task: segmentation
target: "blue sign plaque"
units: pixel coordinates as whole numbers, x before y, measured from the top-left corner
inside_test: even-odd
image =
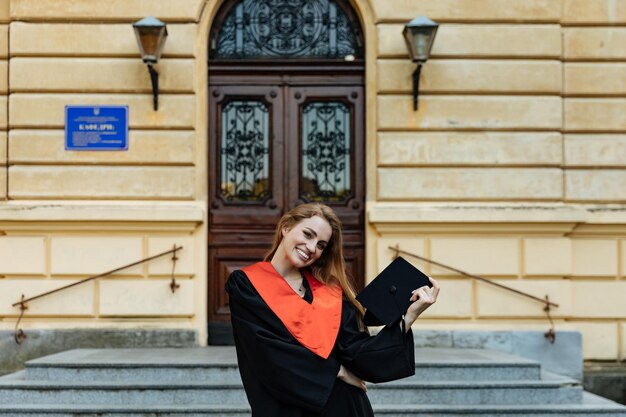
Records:
[[[65,150],[128,150],[128,106],[69,106],[65,106]]]

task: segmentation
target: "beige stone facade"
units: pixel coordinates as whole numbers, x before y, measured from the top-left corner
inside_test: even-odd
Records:
[[[366,38],[366,73],[367,279],[371,279],[393,257],[393,245],[541,297],[547,295],[560,306],[552,312],[557,328],[582,331],[585,358],[607,360],[626,359],[626,27],[626,2],[620,0],[352,0]],[[207,340],[207,123],[207,48],[210,27],[221,2],[216,0],[0,0],[0,330],[12,330],[20,310],[10,305],[23,295],[31,296],[180,245],[184,246],[175,272],[180,288],[174,295],[169,288],[171,264],[164,258],[29,304],[23,329],[107,328],[182,329],[197,331],[200,344]],[[542,304],[416,261],[443,284],[441,299],[415,327],[422,329],[548,329]],[[68,104],[124,104],[130,107],[130,146],[127,152],[65,152],[63,107]],[[410,64],[401,34],[404,23],[420,14],[441,23],[431,57],[422,69],[419,111],[412,110]],[[169,36],[159,65],[160,81],[159,111],[153,112],[149,77],[138,51],[130,23],[150,14],[168,23]]]

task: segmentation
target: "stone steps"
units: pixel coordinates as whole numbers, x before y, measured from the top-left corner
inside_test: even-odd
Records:
[[[212,347],[200,349],[114,349],[69,351],[28,362],[24,371],[0,378],[0,417],[96,417],[193,417],[200,416],[249,417],[250,413],[238,373],[233,347]],[[377,416],[394,417],[513,416],[626,417],[626,407],[583,392],[579,381],[541,371],[539,363],[500,352],[476,349],[444,349],[416,349],[416,376],[384,384],[368,384],[368,394]]]
[[[485,405],[463,406],[435,405],[421,405],[417,404],[401,405],[374,406],[375,414],[379,416],[392,417],[423,417],[427,416],[448,417],[480,416],[485,417],[556,417],[560,416],[575,417],[624,417],[626,413],[623,407],[607,401],[586,392],[581,404],[528,406],[520,405]],[[161,405],[143,406],[77,405],[69,406],[54,404],[44,404],[42,405],[24,405],[18,406],[0,405],[0,415],[15,417],[92,417],[96,416],[101,417],[205,417],[209,416],[240,417],[250,417],[250,411],[248,405],[234,405],[230,406],[218,405],[187,405],[181,406]]]
[[[70,351],[27,362],[26,366],[27,380],[49,380],[61,382],[122,381],[136,380],[141,381],[157,380],[163,382],[208,382],[241,383],[234,350],[229,347],[213,347],[208,349],[185,349],[186,354],[181,355],[178,349],[150,349],[151,355],[147,357],[137,354],[138,350],[128,349],[112,349],[104,350],[84,349]],[[466,349],[461,358],[456,353],[459,349],[434,349],[424,348],[417,351],[416,360],[416,375],[407,379],[421,381],[444,380],[471,381],[480,380],[539,380],[541,371],[539,363],[494,351],[487,351],[475,349]]]
[[[108,404],[130,404],[145,405],[160,402],[166,404],[239,404],[247,402],[242,384],[227,384],[219,382],[205,383],[128,383],[113,382],[75,383],[65,383],[49,381],[32,381],[21,378],[25,375],[17,373],[10,377],[0,378],[0,404],[17,403],[42,404],[57,402],[79,404],[90,404],[97,402]],[[391,384],[369,384],[368,394],[372,403],[381,404],[405,404],[409,403],[432,404],[515,404],[519,403],[532,404],[562,404],[580,402],[582,398],[582,387],[573,381],[468,381],[398,382]]]

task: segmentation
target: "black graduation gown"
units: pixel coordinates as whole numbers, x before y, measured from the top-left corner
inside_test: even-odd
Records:
[[[377,383],[403,378],[415,374],[414,349],[412,331],[403,334],[399,321],[382,329],[376,336],[370,336],[368,332],[359,330],[357,313],[352,305],[344,298],[342,308],[341,326],[332,352],[327,360],[315,354],[300,344],[289,332],[285,326],[266,304],[243,271],[237,270],[231,274],[225,286],[230,298],[230,309],[239,367],[246,394],[252,410],[252,417],[374,417],[372,408],[365,392],[336,378],[341,364],[364,380]],[[312,294],[306,279],[302,280],[307,289],[304,300],[312,302]]]

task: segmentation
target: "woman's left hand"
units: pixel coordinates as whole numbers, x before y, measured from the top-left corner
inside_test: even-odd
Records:
[[[346,368],[342,364],[338,373],[337,378],[343,381],[348,384],[359,388],[365,392],[367,392],[367,388],[365,384],[365,381],[359,378]]]
[[[405,317],[405,323],[408,332],[408,330],[416,319],[427,309],[437,301],[440,288],[436,280],[431,277],[428,278],[432,284],[432,287],[424,286],[414,290],[410,299],[412,303],[408,308]]]

